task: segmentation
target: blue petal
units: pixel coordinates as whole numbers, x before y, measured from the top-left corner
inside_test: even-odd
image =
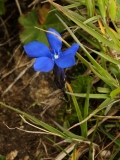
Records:
[[[36,61],[35,61],[33,66],[35,71],[46,72],[48,72],[53,69],[54,63],[55,62],[51,59],[47,57],[39,57],[41,58],[36,58]]]
[[[60,39],[61,38],[61,35],[57,31],[51,28],[48,29],[48,31],[55,33],[55,34],[53,34],[48,32],[46,33],[47,38],[52,50],[55,50],[56,52],[59,52],[61,50],[61,47],[62,47],[62,41]],[[56,35],[55,34],[56,34]],[[60,37],[60,38],[59,38]]]
[[[56,63],[58,67],[63,68],[67,68],[72,66],[75,65],[76,61],[75,63],[75,57],[70,55],[68,55],[70,56],[66,55],[64,56],[63,56],[57,59],[55,59],[55,63]]]
[[[79,47],[80,46],[76,43],[72,45],[72,46],[62,53],[62,56],[68,55],[69,56],[70,55],[75,56],[76,53]]]
[[[42,57],[50,57],[51,56],[49,48],[43,43],[35,41],[29,43],[25,45],[24,44],[24,49],[28,56],[33,58]]]

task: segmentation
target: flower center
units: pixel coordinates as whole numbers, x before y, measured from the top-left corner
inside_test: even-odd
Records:
[[[59,55],[58,54],[54,54],[54,58],[57,59],[59,58]]]
[[[52,50],[51,53],[52,53],[52,57],[53,61],[56,59],[60,58],[60,52],[58,51]]]

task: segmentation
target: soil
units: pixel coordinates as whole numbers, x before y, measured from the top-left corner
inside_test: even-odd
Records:
[[[54,83],[54,78],[52,72],[48,73],[38,73],[33,70],[32,66],[33,60],[29,59],[24,53],[23,46],[20,42],[19,38],[19,34],[21,27],[18,22],[19,12],[15,1],[12,0],[5,3],[6,13],[0,17],[0,101],[4,103],[27,113],[47,123],[48,124],[53,125],[51,119],[55,119],[56,115],[56,110],[61,107],[63,102],[58,97],[63,95]],[[44,158],[53,159],[57,154],[59,150],[46,138],[47,136],[39,133],[33,133],[39,130],[23,122],[19,114],[8,109],[0,105],[0,155],[5,156],[7,160],[38,160]],[[20,3],[21,9],[25,12],[29,11],[28,4],[28,0],[22,0]],[[48,136],[50,138],[55,141],[56,137],[54,136]],[[32,131],[32,133],[26,132],[28,131]]]

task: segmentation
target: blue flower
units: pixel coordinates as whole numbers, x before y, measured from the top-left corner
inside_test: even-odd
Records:
[[[51,48],[50,50],[44,43],[35,41],[29,43],[25,45],[24,44],[24,49],[28,56],[36,59],[33,66],[35,71],[48,72],[54,68],[54,66],[58,66],[57,67],[62,69],[70,67],[74,65],[75,65],[75,55],[79,47],[80,46],[76,43],[74,44],[69,48],[66,51],[62,52],[61,47],[62,49],[62,44],[61,35],[55,30],[51,28],[47,31],[51,31],[46,33],[47,38]],[[51,32],[55,33],[54,34],[50,33]]]

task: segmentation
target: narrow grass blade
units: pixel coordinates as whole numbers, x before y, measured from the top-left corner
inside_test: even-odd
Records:
[[[73,101],[76,112],[79,122],[81,122],[83,119],[81,111],[76,99],[77,98],[73,95],[71,95],[71,97]],[[69,91],[73,93],[73,91],[69,83],[67,82],[66,84],[68,88]],[[84,129],[84,126],[82,125],[84,124],[80,125],[82,135],[84,138],[84,131],[83,133]]]
[[[110,93],[111,89],[110,91],[110,88],[108,88],[98,87],[97,90],[99,93]]]
[[[97,20],[102,17],[99,15],[96,16],[92,16],[94,17],[90,18],[83,22],[85,24],[86,24],[93,21]]]
[[[107,25],[104,23],[105,28],[108,34],[112,40],[114,44],[118,45],[120,48],[120,41],[118,39]]]
[[[85,0],[87,8],[88,16],[89,17],[93,17],[94,16],[95,8],[95,0]]]
[[[110,97],[109,95],[105,94],[89,94],[89,98],[92,99],[106,99]],[[65,92],[68,94],[73,95],[77,97],[85,98],[86,97],[86,93],[77,93]]]
[[[65,140],[67,141],[67,140],[71,142],[72,138],[73,140],[76,139],[77,140],[78,138],[78,142],[80,139],[81,141],[86,140],[87,140],[87,137],[83,136],[85,137],[81,136],[77,136],[79,135],[73,133],[59,125],[58,123],[54,121],[54,124],[58,127],[64,132],[62,133],[64,133],[69,137]]]
[[[109,56],[104,53],[96,51],[88,47],[85,48],[87,48],[93,52],[100,56],[106,60],[117,65],[120,65],[120,61],[115,59],[114,58]]]
[[[88,82],[88,86],[85,100],[84,109],[84,119],[88,116],[89,102],[89,97],[91,85],[90,79]],[[87,125],[87,120],[84,124],[83,122],[84,128],[84,135],[87,139],[87,131],[88,133]]]
[[[120,92],[120,87],[116,88],[118,89],[113,90],[110,94],[111,98],[114,99]]]
[[[104,21],[105,23],[106,21],[105,17],[106,19],[106,14],[105,1],[104,0],[97,0],[97,5],[99,9],[101,15]]]

